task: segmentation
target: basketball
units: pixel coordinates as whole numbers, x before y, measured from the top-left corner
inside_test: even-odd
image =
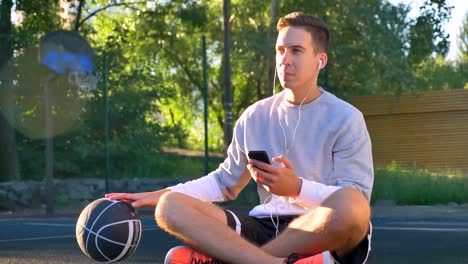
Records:
[[[128,257],[134,252],[138,245],[141,237],[142,228],[140,219],[132,206],[124,202],[103,198],[94,201],[84,208],[79,217],[76,226],[76,236],[77,242],[82,252],[92,259],[101,262],[113,262],[120,261]]]

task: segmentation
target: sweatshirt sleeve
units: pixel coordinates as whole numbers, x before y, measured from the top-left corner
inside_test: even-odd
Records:
[[[220,188],[216,180],[217,176],[212,172],[206,176],[190,181],[173,186],[169,187],[170,191],[180,192],[205,201],[216,202],[224,201],[225,200]]]
[[[341,131],[333,149],[333,168],[331,178],[334,184],[341,187],[352,187],[362,192],[370,202],[371,193],[374,180],[374,173],[371,141],[362,113],[358,112],[350,117],[348,121]]]
[[[236,125],[234,129],[233,139],[227,151],[227,158],[221,163],[217,169],[204,177],[169,187],[170,190],[180,192],[205,201],[216,202],[225,201],[226,199],[223,194],[223,189],[227,189],[239,183],[242,174],[247,164],[247,159],[245,154],[240,147],[244,139],[243,136],[244,131],[243,118],[246,115],[242,115]]]
[[[330,195],[341,188],[340,186],[332,186],[301,178],[302,184],[299,196],[295,199],[290,197],[289,200],[291,202],[302,206],[306,208],[314,208],[318,206],[324,202]]]

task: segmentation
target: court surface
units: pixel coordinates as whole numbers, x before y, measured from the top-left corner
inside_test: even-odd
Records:
[[[420,219],[413,220],[405,218],[385,217],[373,218],[374,228],[372,246],[372,253],[368,263],[468,263],[468,221],[464,219]],[[0,263],[96,263],[86,257],[79,248],[75,239],[75,226],[77,217],[70,216],[65,218],[31,219],[6,219],[0,220]],[[166,252],[172,247],[181,244],[181,242],[160,230],[154,222],[151,215],[142,215],[143,231],[142,238],[139,246],[133,255],[125,261],[119,263],[162,263]]]

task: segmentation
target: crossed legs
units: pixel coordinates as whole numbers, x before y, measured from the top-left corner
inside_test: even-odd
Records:
[[[242,238],[227,225],[227,221],[224,211],[216,205],[202,201],[180,193],[172,192],[165,193],[161,198],[155,212],[156,220],[159,226],[168,232],[180,238],[194,248],[226,263],[282,263],[283,259],[293,253],[298,253],[302,255],[314,255],[327,250],[334,251],[339,255],[345,254],[354,249],[367,233],[370,215],[369,203],[360,192],[350,188],[344,188],[335,192],[318,208],[297,218],[275,239],[260,248]]]

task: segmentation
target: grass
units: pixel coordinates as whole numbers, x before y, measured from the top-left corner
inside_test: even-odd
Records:
[[[461,203],[468,203],[468,175],[460,173],[435,173],[427,170],[402,168],[394,164],[384,167],[376,167],[375,172],[375,177],[371,203],[380,200],[391,200],[400,205],[427,205],[446,204],[450,202]],[[139,177],[159,179],[177,179],[183,181],[197,178],[205,174],[203,152],[192,153],[186,150],[147,154],[137,164],[114,161],[111,178],[132,178]],[[255,181],[251,181],[247,187],[240,195],[236,201],[230,201],[225,204],[243,205],[250,206],[258,203]],[[208,163],[208,171],[210,172],[217,168],[224,158],[219,154],[211,154]]]
[[[427,170],[405,169],[397,166],[393,164],[387,167],[376,168],[374,184],[371,201],[372,205],[376,200],[392,200],[399,205],[429,205],[446,204],[453,202],[460,204],[468,202],[468,177],[462,174],[442,173],[435,173]],[[239,196],[237,200],[228,202],[225,204],[244,205],[250,206],[258,204],[258,198],[256,192],[256,186],[254,181],[251,181],[247,187]]]
[[[405,169],[394,164],[383,168],[376,168],[374,186],[371,203],[377,200],[393,200],[396,204],[403,205],[427,205],[446,204],[450,202],[460,203],[468,203],[468,177],[459,173],[458,174],[446,173],[435,173],[427,170],[417,169]]]
[[[455,173],[448,171],[444,173],[435,173],[427,170],[417,169],[406,169],[393,164],[386,167],[376,167],[371,203],[372,204],[379,200],[391,200],[400,205],[429,205],[446,204],[453,202],[460,204],[468,203],[468,175],[460,173]],[[177,179],[182,182],[204,176],[205,158],[199,153],[164,152],[145,156],[144,160],[136,164],[123,163],[120,171],[114,167],[111,178],[132,178]],[[221,206],[229,206],[250,207],[259,204],[256,187],[256,183],[252,180],[235,201],[231,201],[220,203]],[[222,155],[211,155],[208,162],[208,171],[210,172],[216,169],[223,160]],[[59,208],[70,206],[70,202],[62,197],[56,197],[56,204]],[[8,203],[0,201],[0,208],[8,208]]]
[[[181,152],[183,151],[177,150],[173,152],[162,153],[155,155],[153,154],[146,162],[122,172],[115,174],[117,178],[134,177],[138,174],[138,177],[176,179],[180,179],[182,181],[193,179],[205,175],[205,160],[199,153],[195,153],[184,151],[182,155]],[[252,206],[258,204],[258,198],[255,181],[251,181],[243,191],[239,195],[236,200],[220,203],[221,206]],[[215,170],[224,159],[222,155],[216,154],[209,157],[208,162],[208,172]]]
[[[145,159],[145,161],[138,164],[131,165],[120,171],[116,171],[112,174],[117,178],[130,178],[137,177],[154,178],[177,179],[185,180],[199,177],[205,174],[205,166],[204,157],[193,155],[182,155],[175,153],[159,153],[148,155]],[[223,161],[223,158],[218,156],[211,156],[208,160],[208,171],[211,171],[217,168],[219,164]]]
[[[399,167],[395,163],[385,167],[377,167],[375,170],[375,177],[371,203],[373,203],[378,200],[393,200],[396,204],[403,205],[427,205],[446,204],[450,202],[460,203],[468,203],[468,175],[448,173],[435,173],[427,170],[417,169],[407,169]],[[182,181],[197,178],[204,175],[204,160],[203,156],[190,154],[184,155],[172,152],[153,155],[136,167],[131,165],[128,170],[117,174],[117,177],[134,177],[165,178],[179,179]],[[253,205],[258,203],[255,182],[251,181],[247,188],[241,193],[236,201],[232,201],[222,204],[247,205]],[[209,158],[209,171],[216,169],[223,160],[222,156],[216,155]]]

